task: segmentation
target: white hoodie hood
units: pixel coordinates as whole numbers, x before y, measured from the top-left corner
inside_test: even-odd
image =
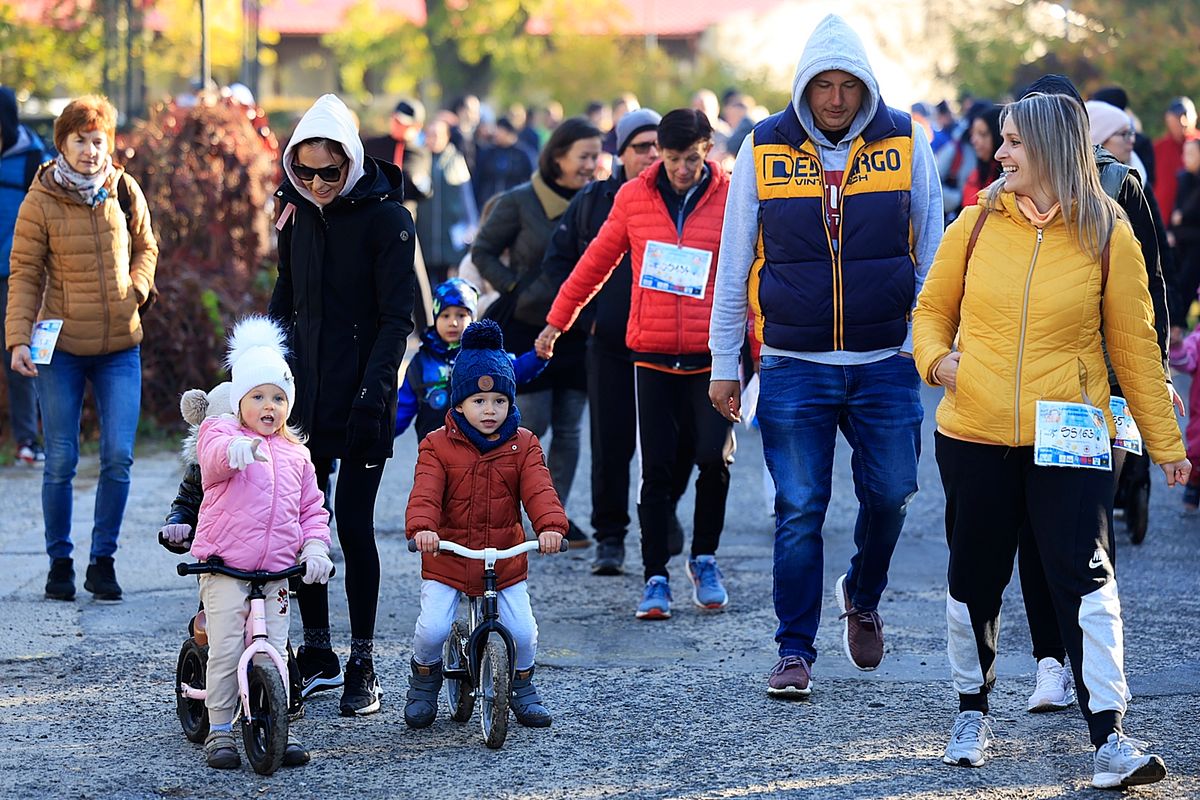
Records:
[[[315,198],[302,182],[297,179],[292,169],[293,151],[300,143],[313,138],[323,138],[336,141],[341,144],[350,161],[346,180],[339,194],[344,195],[350,193],[364,173],[365,154],[354,117],[342,100],[332,93],[320,97],[303,116],[295,128],[283,157],[283,166],[288,179],[300,195],[317,205]]]

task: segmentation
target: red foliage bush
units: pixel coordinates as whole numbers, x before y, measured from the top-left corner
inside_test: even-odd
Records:
[[[272,192],[279,179],[279,150],[261,109],[247,108],[226,97],[206,96],[189,109],[172,102],[153,109],[148,120],[123,137],[118,150],[131,174],[137,179],[147,197],[160,250],[156,279],[159,299],[143,321],[145,336],[142,346],[143,385],[142,414],[166,426],[179,427],[178,397],[191,387],[209,388],[221,379],[225,331],[236,318],[253,310],[264,310],[273,283]]]

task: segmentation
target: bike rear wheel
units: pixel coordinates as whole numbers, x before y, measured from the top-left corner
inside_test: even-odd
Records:
[[[248,669],[249,703],[251,718],[242,720],[243,741],[247,757],[256,773],[264,775],[273,774],[282,763],[288,735],[287,697],[282,677],[272,663],[267,665],[251,663]]]
[[[199,743],[205,740],[209,731],[209,720],[205,701],[183,697],[181,686],[185,684],[194,689],[202,689],[206,687],[206,673],[208,654],[208,647],[197,644],[194,639],[189,637],[183,644],[177,661],[176,678],[176,712],[185,736],[191,742]]]
[[[445,678],[445,683],[452,719],[461,723],[467,722],[473,713],[475,702],[475,692],[469,681],[450,678]],[[443,659],[443,670],[467,670],[465,647],[468,638],[468,629],[463,621],[457,620],[452,624],[451,633],[444,646]]]
[[[479,684],[476,691],[480,704],[481,725],[486,745],[490,748],[497,749],[503,746],[507,734],[508,714],[511,695],[510,668],[508,654],[504,641],[499,635],[493,633],[488,638],[480,665]]]

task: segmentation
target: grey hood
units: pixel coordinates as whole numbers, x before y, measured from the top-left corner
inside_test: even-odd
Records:
[[[797,67],[793,84],[792,105],[804,129],[815,142],[825,147],[835,147],[817,128],[805,95],[806,86],[820,73],[831,70],[840,70],[856,76],[864,83],[866,94],[862,106],[852,122],[848,133],[843,141],[852,141],[867,125],[874,115],[880,102],[879,87],[869,63],[861,40],[851,27],[839,16],[830,14],[820,21],[807,42]]]
[[[365,171],[365,154],[354,117],[342,100],[333,94],[326,94],[319,98],[303,116],[295,128],[283,157],[283,166],[288,179],[300,195],[316,205],[315,198],[295,176],[291,167],[293,150],[301,143],[312,138],[325,138],[339,142],[350,160],[349,171],[339,195],[345,195],[352,191]]]

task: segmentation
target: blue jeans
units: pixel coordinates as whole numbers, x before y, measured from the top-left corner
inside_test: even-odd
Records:
[[[80,422],[86,381],[91,381],[99,417],[100,435],[100,472],[96,495],[90,561],[114,555],[121,523],[129,492],[131,467],[140,408],[141,386],[140,345],[126,350],[95,356],[76,356],[60,350],[55,352],[51,364],[38,366],[38,396],[42,415],[46,457],[42,496],[47,552],[51,559],[71,557],[72,484],[79,457]]]
[[[776,488],[776,535],[774,551],[774,603],[779,625],[776,635],[780,656],[800,656],[812,662],[816,657],[814,641],[820,618],[823,578],[822,529],[830,497],[836,435],[839,428],[853,449],[852,470],[859,507],[854,536],[856,551],[850,561],[846,585],[853,605],[862,610],[875,610],[886,584],[891,557],[899,537],[909,501],[917,491],[917,470],[923,409],[919,393],[919,378],[912,360],[899,355],[866,365],[834,366],[767,354],[762,358],[757,416],[761,430],[765,459]]]

